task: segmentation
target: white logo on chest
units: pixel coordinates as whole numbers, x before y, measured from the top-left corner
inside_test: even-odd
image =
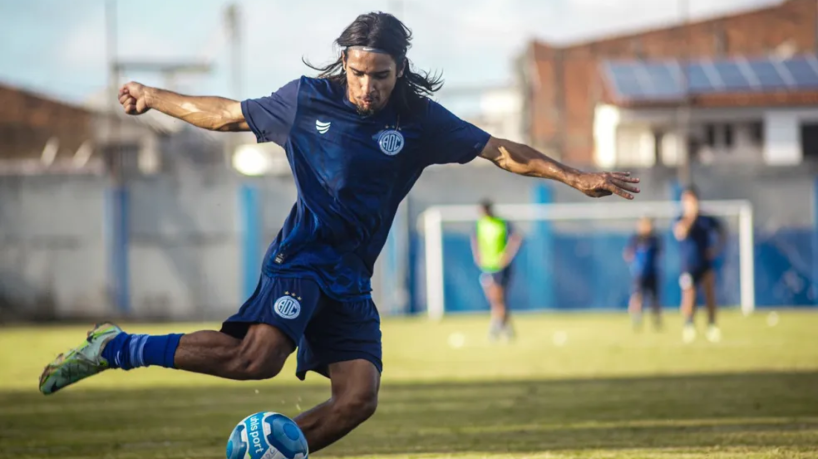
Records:
[[[402,133],[396,130],[390,130],[381,131],[378,135],[377,141],[381,151],[385,154],[391,156],[397,155],[404,147],[405,141]]]
[[[316,120],[315,124],[316,126],[317,131],[321,134],[325,134],[329,130],[331,126],[331,122],[321,122],[320,120]]]

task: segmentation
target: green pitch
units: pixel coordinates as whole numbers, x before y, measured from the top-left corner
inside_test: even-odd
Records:
[[[765,311],[746,318],[734,312],[722,314],[723,341],[715,346],[701,339],[690,345],[681,344],[679,316],[669,315],[664,332],[656,333],[648,325],[642,333],[632,333],[627,317],[621,314],[520,315],[515,318],[520,337],[514,344],[490,345],[485,338],[487,317],[460,317],[433,324],[423,319],[384,320],[385,371],[379,413],[351,435],[316,457],[443,458],[795,458],[818,457],[818,313],[783,311],[773,321]],[[107,372],[47,398],[36,392],[38,375],[45,362],[83,338],[85,327],[0,328],[0,458],[62,459],[97,458],[222,458],[228,434],[237,421],[254,411],[271,410],[293,416],[328,397],[328,383],[314,374],[303,384],[294,379],[292,363],[276,381],[235,383],[163,369]],[[198,329],[201,325],[124,325],[127,331],[157,333]]]

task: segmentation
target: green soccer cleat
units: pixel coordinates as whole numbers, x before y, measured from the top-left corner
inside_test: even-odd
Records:
[[[102,356],[102,350],[109,341],[123,332],[116,324],[106,323],[97,324],[93,330],[89,331],[85,342],[76,348],[64,354],[60,354],[56,359],[46,366],[39,380],[39,389],[43,394],[48,395],[88,377],[94,375],[110,368],[109,364]]]

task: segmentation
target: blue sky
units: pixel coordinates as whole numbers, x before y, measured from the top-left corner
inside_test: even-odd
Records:
[[[674,22],[679,18],[678,0],[402,0],[237,0],[242,12],[243,55],[243,94],[231,93],[229,57],[221,15],[231,0],[117,0],[118,54],[122,59],[187,60],[210,60],[215,70],[209,75],[184,77],[174,82],[176,90],[239,97],[264,96],[288,81],[310,71],[301,62],[302,56],[320,64],[335,57],[331,42],[358,13],[376,10],[395,12],[396,4],[402,4],[400,16],[416,36],[409,57],[421,68],[441,70],[449,87],[488,84],[511,79],[511,60],[532,37],[558,42],[566,42]],[[104,0],[0,0],[0,81],[79,103],[104,90],[107,80]],[[692,18],[770,4],[776,0],[688,0]],[[128,74],[124,78],[160,85],[168,83],[152,74]]]

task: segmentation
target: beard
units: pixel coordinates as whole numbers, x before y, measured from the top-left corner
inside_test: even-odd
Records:
[[[355,104],[356,110],[359,116],[367,117],[377,113],[378,110],[373,108],[364,108],[361,106],[357,104]]]

